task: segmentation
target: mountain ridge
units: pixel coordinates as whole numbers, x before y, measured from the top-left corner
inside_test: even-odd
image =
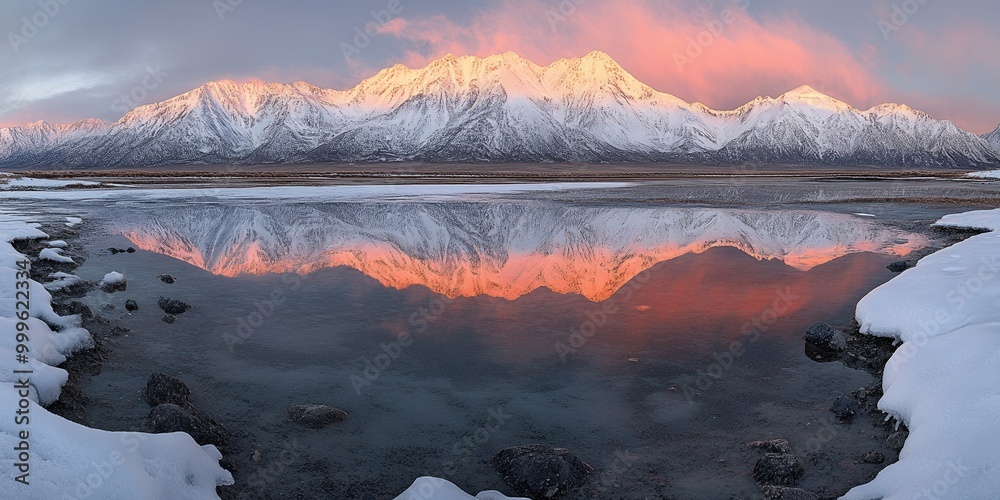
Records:
[[[561,59],[542,67],[511,52],[485,57],[447,55],[417,70],[398,64],[380,71],[348,90],[321,89],[305,82],[283,83],[215,81],[167,100],[137,107],[112,124],[93,119],[55,126],[42,122],[0,129],[0,167],[126,167],[180,164],[239,164],[418,161],[441,162],[551,162],[803,163],[984,168],[1000,165],[1000,149],[991,135],[979,136],[901,104],[882,104],[863,111],[805,85],[775,97],[759,97],[734,110],[720,111],[655,90],[637,79],[606,54],[596,51],[579,58]]]

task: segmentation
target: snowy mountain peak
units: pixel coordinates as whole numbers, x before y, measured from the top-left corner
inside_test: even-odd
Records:
[[[449,54],[418,69],[398,64],[382,70],[347,91],[322,89],[301,81],[291,84],[218,80],[167,100],[138,107],[111,125],[96,121],[54,127],[43,122],[0,130],[0,167],[97,166],[126,167],[175,164],[354,162],[359,161],[570,162],[802,163],[995,168],[1000,162],[1000,131],[981,137],[902,105],[886,104],[862,112],[807,85],[773,98],[762,96],[733,111],[718,111],[660,92],[639,81],[605,52],[593,51],[579,58],[561,59],[542,67],[511,52],[484,57]]]
[[[803,85],[780,96],[777,100],[788,103],[792,102],[805,104],[811,107],[832,111],[841,112],[853,109],[851,106],[843,102],[816,90],[808,85]]]
[[[993,150],[1000,154],[1000,125],[992,132],[984,135],[983,138],[990,146]]]

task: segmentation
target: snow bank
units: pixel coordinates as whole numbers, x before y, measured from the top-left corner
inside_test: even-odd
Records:
[[[992,170],[990,171],[984,171],[974,172],[967,174],[967,177],[981,178],[994,179],[1000,179],[1000,170]]]
[[[106,500],[157,499],[186,500],[218,498],[215,492],[217,484],[232,484],[232,475],[217,465],[221,455],[213,445],[199,446],[187,433],[149,434],[126,432],[110,432],[87,428],[59,417],[32,402],[29,407],[30,421],[30,485],[9,484],[5,488],[12,496],[6,498],[41,499],[85,498]],[[0,458],[9,468],[16,460],[14,448],[21,439],[15,434],[25,427],[14,424],[14,418],[0,418]],[[0,384],[0,415],[14,415],[19,401],[16,391],[8,384]]]
[[[0,497],[31,499],[97,498],[110,500],[143,498],[198,499],[217,499],[216,486],[233,483],[232,475],[219,466],[220,452],[213,446],[200,446],[186,433],[152,434],[103,431],[84,427],[54,415],[41,406],[56,401],[69,374],[58,366],[73,352],[93,345],[89,332],[80,326],[80,316],[61,317],[53,311],[49,292],[38,282],[18,275],[17,262],[26,258],[9,243],[17,239],[49,237],[36,225],[0,209],[0,462],[10,480],[23,472],[15,464],[24,462],[24,453],[28,454],[29,476],[23,476],[28,485],[9,480]],[[17,291],[28,292],[30,318],[22,321],[17,318]],[[28,339],[17,339],[18,323],[27,324]],[[80,279],[67,273],[56,273],[52,276],[63,282]],[[34,372],[27,376],[14,370],[29,370]],[[18,411],[28,422],[17,422]],[[26,432],[28,451],[22,449]],[[16,288],[19,281],[27,283],[27,287]],[[27,354],[19,360],[17,354]]]
[[[49,241],[48,246],[52,248],[65,248],[68,246],[67,242],[66,242],[62,240]]]
[[[508,497],[494,490],[485,491],[473,496],[466,493],[457,486],[447,480],[433,477],[426,476],[419,478],[406,490],[394,500],[531,500],[523,497]]]
[[[68,227],[74,227],[79,224],[82,223],[82,219],[78,217],[66,217],[67,222],[64,224]]]
[[[74,263],[73,259],[69,257],[65,256],[61,254],[61,250],[57,248],[46,248],[41,250],[39,254],[39,258],[45,260],[50,260],[55,262],[68,263]]]
[[[91,181],[73,180],[43,179],[27,177],[22,177],[0,173],[0,190],[21,189],[52,189],[65,188],[71,186],[96,186],[100,183]]]
[[[904,422],[911,430],[898,462],[887,467],[870,483],[852,489],[844,498],[850,500],[879,498],[892,499],[933,498],[994,499],[1000,491],[1000,381],[1000,233],[980,234],[922,259],[918,265],[870,293],[858,304],[857,317],[864,333],[898,338],[904,342],[888,362],[883,379],[885,394],[878,407]],[[1000,231],[1000,209],[951,215],[939,220],[938,225],[985,228]]]
[[[75,275],[62,272],[57,272],[49,275],[52,281],[43,284],[44,288],[50,292],[57,291],[80,282],[83,280]]]

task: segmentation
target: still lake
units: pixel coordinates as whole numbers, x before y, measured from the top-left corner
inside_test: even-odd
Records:
[[[802,334],[813,323],[849,324],[858,299],[893,276],[884,266],[930,244],[926,237],[868,217],[819,209],[768,209],[656,206],[628,203],[587,203],[512,198],[366,201],[343,203],[211,200],[88,207],[87,261],[76,273],[90,281],[116,270],[129,277],[126,293],[91,292],[84,300],[96,312],[131,330],[115,338],[102,373],[85,379],[87,425],[110,430],[142,430],[149,409],[140,396],[147,377],[160,370],[190,385],[198,407],[224,424],[234,436],[229,451],[238,485],[219,489],[223,498],[392,498],[421,475],[441,476],[472,492],[493,488],[513,495],[486,461],[503,447],[535,443],[568,448],[600,471],[580,498],[755,498],[760,492],[749,473],[760,453],[746,448],[747,441],[785,437],[808,465],[800,486],[834,495],[868,480],[881,466],[856,463],[869,450],[893,454],[870,438],[870,424],[837,424],[828,408],[835,397],[871,383],[872,375],[833,363],[817,363],[805,357]],[[286,421],[286,406],[307,403],[329,404],[348,411],[349,420],[317,430]],[[180,299],[194,306],[168,325],[156,305],[158,296]],[[137,253],[111,254],[108,247],[137,247]],[[140,309],[127,314],[124,300],[135,299]],[[177,278],[171,285],[156,278],[164,272]]]

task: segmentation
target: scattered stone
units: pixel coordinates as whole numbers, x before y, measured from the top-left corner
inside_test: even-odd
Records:
[[[167,298],[161,296],[158,300],[158,305],[166,314],[174,315],[183,313],[192,307],[188,304],[179,300]]]
[[[112,326],[110,330],[110,334],[115,335],[120,335],[120,334],[129,332],[130,330],[127,328],[116,325]]]
[[[864,455],[861,461],[867,464],[882,464],[885,460],[885,456],[882,454],[875,451],[871,451]]]
[[[890,272],[899,273],[913,266],[909,262],[905,261],[899,261],[888,264],[886,267]]]
[[[159,279],[163,282],[168,284],[172,284],[175,283],[176,279],[170,275],[168,274],[161,274],[156,277]]]
[[[99,284],[100,289],[107,293],[114,293],[120,291],[125,291],[127,287],[127,279],[123,274],[116,272],[111,272],[106,274]]]
[[[807,329],[804,337],[806,341],[815,346],[830,351],[839,352],[847,349],[847,338],[845,334],[839,330],[825,323],[815,323]]]
[[[128,253],[135,253],[136,251],[136,249],[130,246],[125,251]]]
[[[251,456],[251,460],[255,462],[259,462],[261,460],[262,456],[260,451],[255,449],[252,454]]]
[[[500,475],[519,495],[531,497],[537,500],[558,498],[570,491],[582,487],[589,480],[594,471],[593,467],[582,461],[566,449],[549,447],[535,444],[508,448],[502,450],[492,457],[490,461]]]
[[[902,449],[906,440],[908,436],[908,431],[898,431],[893,433],[888,436],[885,442],[886,446],[894,450],[898,451]]]
[[[842,395],[836,399],[830,409],[840,421],[851,421],[862,409],[861,402],[852,394],[847,395]]]
[[[128,251],[125,249],[119,248],[117,249],[118,253],[125,253]]]
[[[346,420],[349,415],[343,410],[325,405],[311,404],[289,406],[286,411],[289,419],[294,422],[300,422],[311,428],[322,428],[332,423],[340,422]]]
[[[120,251],[116,248],[113,247],[109,248],[109,252],[110,251],[112,255],[116,255]]]
[[[102,304],[101,309],[106,312],[108,312],[112,311],[116,309],[116,307],[114,304],[106,303],[107,304]]]
[[[767,500],[818,500],[820,496],[814,493],[800,488],[794,488],[782,486],[768,485],[764,485],[761,489],[762,493]]]
[[[803,473],[804,469],[798,459],[793,453],[789,443],[784,439],[775,439],[767,441],[755,441],[747,444],[750,449],[760,449],[767,452],[755,465],[752,472],[754,478],[760,485],[792,486]]]
[[[148,379],[144,391],[144,398],[150,406],[156,406],[165,403],[170,403],[182,406],[190,406],[193,404],[191,391],[183,382],[175,377],[159,372],[154,372]]]
[[[174,323],[176,320],[176,316],[175,316],[171,314],[166,314],[160,319],[164,322],[170,324]]]
[[[212,444],[218,446],[226,446],[229,441],[229,434],[223,426],[211,418],[190,407],[184,407],[170,403],[164,403],[153,407],[147,418],[147,423],[153,433],[186,432],[200,445]]]
[[[125,306],[126,310],[130,312],[138,310],[139,308],[136,301],[132,299],[129,299],[125,301]]]

